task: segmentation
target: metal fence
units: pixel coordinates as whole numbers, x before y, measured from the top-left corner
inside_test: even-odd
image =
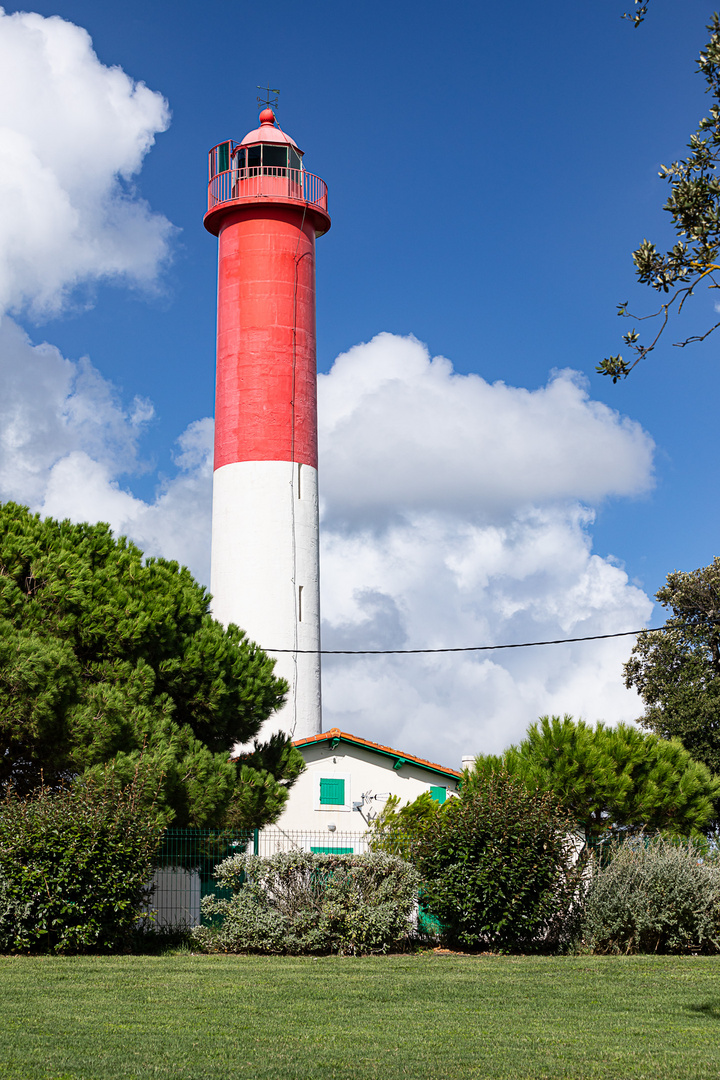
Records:
[[[363,854],[371,850],[373,834],[368,831],[331,832],[326,829],[321,831],[305,830],[286,831],[277,827],[269,827],[260,831],[254,844],[254,852],[265,857],[281,852],[300,851],[319,853],[348,854]]]
[[[217,896],[230,896],[218,887],[214,875],[219,864],[232,855],[250,853],[268,857],[279,852],[301,851],[315,853],[350,854],[365,854],[380,844],[381,838],[371,832],[288,831],[273,827],[247,832],[169,827],[166,831],[155,859],[155,869],[151,884],[153,891],[147,910],[147,927],[180,930],[199,925],[204,921],[201,909],[202,898],[212,892]],[[421,908],[418,917],[421,929],[427,933],[435,933],[439,927]],[[408,857],[411,852],[400,851],[396,842],[393,846],[397,853]]]
[[[181,929],[199,925],[201,921],[201,901],[204,896],[218,891],[214,877],[216,867],[229,856],[253,849],[254,834],[221,830],[178,828],[167,829],[155,858],[155,869],[151,884],[153,891],[147,913],[152,916],[152,925],[159,929]]]
[[[153,894],[147,909],[148,917],[146,926],[161,929],[185,930],[204,922],[201,907],[202,898],[212,893],[218,896],[231,895],[218,888],[214,873],[221,862],[232,855],[248,853],[268,857],[280,852],[300,851],[313,853],[362,854],[381,847],[413,862],[412,844],[409,839],[397,833],[384,836],[372,831],[286,830],[272,826],[264,829],[244,832],[225,830],[197,829],[171,827],[167,829],[155,859],[155,870],[152,880]],[[601,865],[611,856],[613,846],[608,837],[587,839],[577,835],[577,856],[586,844]],[[418,930],[431,936],[440,936],[443,927],[423,909],[421,900],[417,914]]]

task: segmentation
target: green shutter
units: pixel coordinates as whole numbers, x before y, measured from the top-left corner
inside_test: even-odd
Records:
[[[431,798],[439,803],[445,803],[447,796],[447,788],[442,786],[430,786],[430,792]]]
[[[311,846],[311,853],[332,854],[353,854],[353,847],[327,846]]]
[[[345,805],[345,783],[344,779],[328,778],[320,778],[320,805]]]

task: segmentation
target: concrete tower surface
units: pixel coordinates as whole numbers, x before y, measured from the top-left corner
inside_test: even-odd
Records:
[[[325,182],[303,169],[302,153],[293,140],[278,128],[270,108],[260,113],[260,125],[237,144],[229,140],[210,150],[208,205],[203,224],[219,239],[216,390],[211,582],[214,616],[224,624],[235,623],[277,660],[276,673],[287,678],[291,692],[275,723],[297,740],[321,732],[315,296],[315,239],[330,229]]]

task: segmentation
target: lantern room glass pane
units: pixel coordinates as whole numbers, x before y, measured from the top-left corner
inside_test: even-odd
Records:
[[[261,164],[261,146],[259,145],[247,147],[247,164],[248,168],[259,168]]]
[[[245,148],[242,148],[237,150],[234,160],[234,165],[236,169],[245,169],[246,153]]]
[[[228,142],[221,144],[218,148],[218,172],[222,172],[229,169],[230,145]]]
[[[287,146],[282,146],[271,144],[265,144],[263,147],[263,164],[266,167],[279,168],[287,169]]]

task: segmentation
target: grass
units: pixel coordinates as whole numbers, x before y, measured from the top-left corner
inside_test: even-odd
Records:
[[[720,1076],[720,958],[558,958],[437,955],[433,953],[389,958],[267,958],[176,955],[76,958],[0,957],[0,1080],[108,1080],[121,1077],[226,1080],[237,1077],[290,1080],[454,1080],[458,1078],[663,1078],[697,1080]]]

